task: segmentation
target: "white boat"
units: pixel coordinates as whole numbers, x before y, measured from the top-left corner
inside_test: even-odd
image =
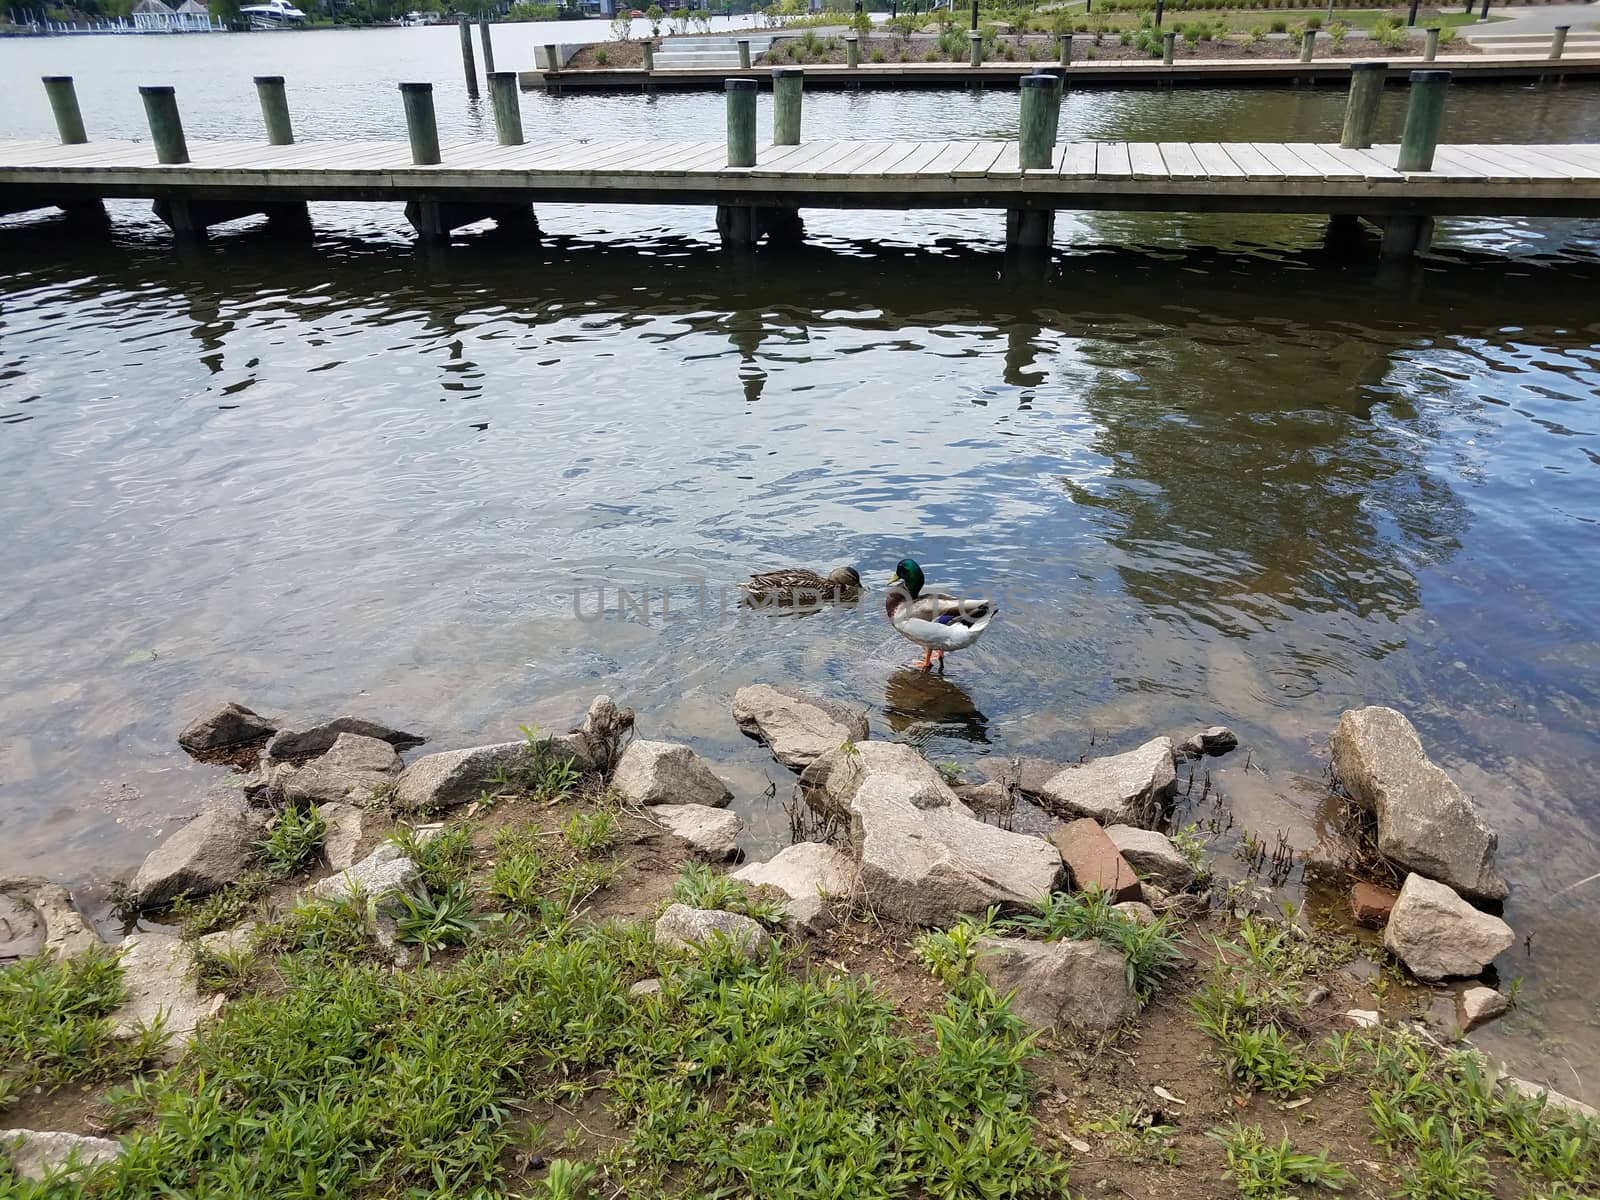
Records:
[[[245,6],[240,9],[241,14],[249,18],[251,29],[279,29],[296,27],[303,24],[306,18],[306,14],[287,0],[267,0],[267,3]]]
[[[425,12],[413,11],[400,20],[399,24],[409,27],[435,25],[440,21],[440,13],[432,11]]]

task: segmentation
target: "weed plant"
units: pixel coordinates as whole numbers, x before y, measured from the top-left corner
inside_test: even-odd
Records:
[[[1331,1160],[1326,1149],[1313,1154],[1294,1151],[1287,1136],[1274,1145],[1259,1127],[1236,1122],[1207,1134],[1223,1146],[1226,1154],[1225,1175],[1247,1200],[1276,1200],[1303,1195],[1303,1189],[1316,1187],[1332,1191],[1340,1190],[1355,1179],[1347,1167]]]
[[[279,814],[267,837],[256,843],[257,854],[267,873],[274,879],[285,879],[306,868],[322,847],[326,828],[320,810],[313,805],[302,809],[288,808]]]

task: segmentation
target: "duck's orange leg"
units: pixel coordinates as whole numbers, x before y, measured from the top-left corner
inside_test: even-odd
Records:
[[[924,671],[928,671],[931,667],[933,659],[933,650],[929,647],[925,652],[924,657],[918,666]]]

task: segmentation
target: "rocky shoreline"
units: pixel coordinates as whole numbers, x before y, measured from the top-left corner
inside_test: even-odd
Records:
[[[112,1040],[149,1042],[140,1059],[182,1067],[191,1045],[251,983],[257,959],[285,951],[320,912],[357,913],[366,959],[405,972],[471,943],[485,919],[516,917],[487,903],[539,891],[541,876],[571,878],[561,920],[602,913],[647,923],[659,953],[729,953],[755,964],[782,953],[841,970],[830,951],[868,946],[896,973],[911,955],[956,992],[978,978],[1037,1037],[1132,1038],[1164,979],[1238,967],[1217,929],[1325,945],[1325,981],[1309,988],[1273,1026],[1320,1021],[1328,1030],[1405,1029],[1439,1047],[1506,1011],[1512,999],[1481,978],[1516,935],[1493,910],[1510,892],[1496,862],[1498,838],[1398,711],[1374,706],[1344,712],[1330,740],[1332,774],[1354,816],[1346,882],[1353,921],[1381,930],[1389,962],[1367,960],[1327,932],[1249,912],[1218,892],[1203,844],[1170,824],[1184,763],[1237,752],[1238,737],[1222,726],[1076,762],[997,759],[980,764],[989,780],[971,784],[902,743],[873,739],[866,710],[789,685],[754,684],[732,697],[731,720],[795,775],[792,817],[809,834],[763,861],[738,864],[740,823],[725,779],[691,747],[636,736],[634,713],[599,695],[580,724],[564,734],[525,729],[522,740],[416,754],[424,737],[350,715],[295,728],[231,702],[191,722],[177,740],[195,758],[230,765],[239,804],[208,808],[148,855],[121,897],[129,914],[167,913],[182,931],[139,930],[116,950],[124,987],[107,1013]],[[121,1150],[86,1108],[70,1129],[0,1131],[0,1161],[26,1179],[63,1164],[112,1163]],[[12,942],[47,962],[98,961],[107,949],[61,887],[40,882],[4,889],[33,915],[37,935]],[[1510,1076],[1502,1086],[1568,1121],[1594,1118],[1593,1108]],[[1386,1011],[1386,973],[1435,998],[1404,1012]],[[655,995],[661,976],[632,981],[630,996]],[[1042,815],[1037,833],[1017,830],[1024,807]],[[13,1086],[0,1100],[26,1110],[32,1101]],[[507,877],[526,859],[533,875],[520,883]],[[446,883],[441,845],[459,868]],[[613,866],[589,859],[594,845],[612,855]],[[561,839],[560,853],[536,849],[540,839]],[[1208,1031],[1232,1055],[1229,1032]]]

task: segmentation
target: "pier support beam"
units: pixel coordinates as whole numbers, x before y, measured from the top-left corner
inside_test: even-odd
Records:
[[[537,219],[530,204],[480,204],[427,200],[411,200],[405,205],[405,214],[423,243],[438,245],[448,243],[454,230],[491,218],[502,232],[534,237],[541,235]]]
[[[252,216],[264,215],[272,233],[285,237],[310,238],[313,230],[305,201],[283,201],[279,202],[199,200],[181,196],[158,197],[152,204],[153,213],[166,224],[180,242],[200,243],[206,241],[212,226]]]
[[[770,246],[793,246],[802,243],[804,235],[804,224],[797,208],[744,205],[718,205],[716,212],[716,225],[723,249],[748,251],[764,238]]]
[[[1384,219],[1379,253],[1381,259],[1389,261],[1404,259],[1427,252],[1431,244],[1434,222],[1432,217],[1417,215],[1394,215]]]
[[[1053,245],[1055,212],[1047,209],[1011,209],[1006,212],[1006,245],[1008,250],[1047,250]]]

